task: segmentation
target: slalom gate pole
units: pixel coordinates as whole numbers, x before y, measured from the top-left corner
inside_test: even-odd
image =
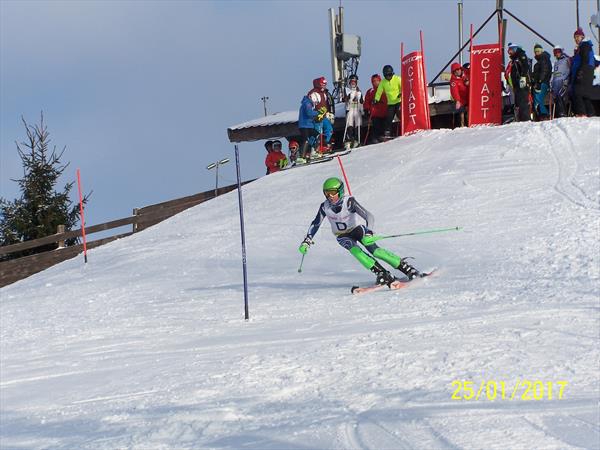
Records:
[[[244,290],[244,304],[245,320],[249,321],[248,291],[247,266],[244,223],[241,179],[240,172],[239,153],[238,146],[235,144],[235,155],[237,179],[238,198],[240,218],[241,241],[242,251],[243,276]]]
[[[77,176],[79,199],[80,211],[81,229],[83,242],[84,256],[84,263],[88,263],[87,256],[87,243],[86,238],[85,227],[84,210],[83,205],[82,188],[80,175],[80,171],[78,168],[76,172]]]
[[[352,195],[350,187],[346,174],[345,170],[340,157],[341,156],[337,155],[337,159],[341,169],[344,179],[345,184],[348,190],[348,192],[349,196],[353,196]]]
[[[384,239],[394,238],[401,237],[418,235],[436,233],[452,231],[458,231],[462,229],[461,227],[457,226],[455,227],[429,230],[421,231],[406,233],[392,235],[380,236],[376,235],[372,236],[370,240],[373,242]]]
[[[302,256],[302,257],[300,265],[298,269],[298,273],[301,273],[302,271],[302,267],[305,255],[304,253]]]

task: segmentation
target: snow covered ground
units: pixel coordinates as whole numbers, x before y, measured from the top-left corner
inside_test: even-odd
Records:
[[[138,234],[91,251],[86,268],[79,257],[0,290],[0,448],[109,449],[225,448],[230,449],[534,449],[600,448],[600,301],[599,297],[600,259],[600,119],[561,119],[550,122],[517,124],[494,128],[433,131],[354,151],[343,159],[355,197],[376,216],[376,232],[387,234],[461,225],[465,230],[382,241],[388,249],[414,257],[417,268],[441,267],[438,275],[404,290],[351,296],[350,285],[370,283],[374,278],[336,243],[327,226],[320,230],[299,274],[298,246],[322,199],[322,179],[340,174],[336,161],[268,176],[244,187],[250,290],[250,322],[244,322],[237,194],[233,192],[198,206]],[[488,379],[499,385],[496,400],[488,400],[485,386],[477,400],[452,400],[456,380],[472,381],[475,394]],[[526,380],[544,382],[545,391],[526,391]],[[559,400],[559,381],[568,382]],[[555,383],[549,400],[548,383]],[[455,393],[468,396],[468,388]]]

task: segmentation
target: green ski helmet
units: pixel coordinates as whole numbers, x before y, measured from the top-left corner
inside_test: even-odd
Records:
[[[344,184],[338,177],[332,177],[325,180],[323,184],[323,192],[326,198],[328,192],[336,191],[338,193],[340,201],[344,196]]]

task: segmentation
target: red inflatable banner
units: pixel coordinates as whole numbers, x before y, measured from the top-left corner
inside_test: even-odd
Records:
[[[430,124],[429,107],[425,75],[424,58],[422,51],[417,51],[401,56],[401,68],[402,102],[401,106],[402,112],[402,134],[409,134],[419,130],[427,130],[431,128]]]
[[[498,43],[493,44],[477,45],[471,46],[470,61],[469,111],[469,126],[488,124],[502,124],[502,83],[501,79],[502,65],[502,53],[501,48]]]

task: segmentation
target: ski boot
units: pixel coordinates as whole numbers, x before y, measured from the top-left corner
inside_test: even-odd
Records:
[[[400,271],[405,275],[406,275],[409,280],[414,280],[412,279],[423,277],[424,275],[415,268],[407,263],[401,259],[400,263],[397,268]]]
[[[371,270],[372,272],[376,274],[376,285],[386,285],[389,287],[396,279],[391,273],[382,267],[379,263],[375,263]]]

